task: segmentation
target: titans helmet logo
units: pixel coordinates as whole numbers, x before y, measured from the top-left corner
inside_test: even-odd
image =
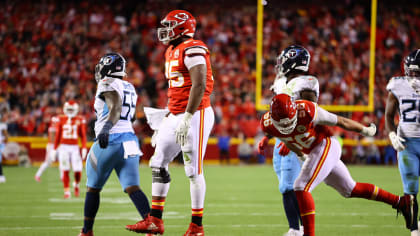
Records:
[[[103,64],[105,65],[109,65],[113,62],[114,58],[112,56],[108,56],[103,59]]]
[[[298,53],[295,49],[292,49],[288,51],[286,55],[287,58],[295,58],[296,57]]]

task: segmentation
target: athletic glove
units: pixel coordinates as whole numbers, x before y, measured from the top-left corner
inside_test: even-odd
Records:
[[[51,162],[55,162],[57,158],[57,150],[55,149],[51,149],[50,154],[49,152],[49,157],[47,158],[49,158]]]
[[[183,117],[175,131],[176,143],[179,143],[177,144],[181,145],[181,149],[183,149],[183,151],[189,151],[182,148],[186,147],[189,147],[187,136],[188,135],[188,131],[190,127],[191,120],[193,116],[191,113],[187,112],[185,112]]]
[[[88,149],[84,148],[82,150],[82,160],[85,160],[87,155],[87,150]]]
[[[104,149],[105,148],[108,146],[109,140],[109,132],[111,129],[113,125],[113,123],[112,122],[108,120],[104,125],[102,129],[97,138],[99,143],[99,146]]]
[[[369,127],[363,127],[363,128],[361,132],[362,135],[367,136],[374,136],[376,133],[376,128],[375,124],[371,123]]]
[[[394,149],[398,151],[401,151],[405,149],[403,142],[406,140],[396,134],[393,130],[392,132],[389,133],[389,138],[391,142]]]
[[[290,150],[282,141],[277,147],[280,148],[279,151],[279,155],[281,156],[285,156],[289,154]]]
[[[267,136],[264,136],[260,141],[258,145],[258,152],[260,155],[264,155],[264,151],[268,144],[269,140]]]

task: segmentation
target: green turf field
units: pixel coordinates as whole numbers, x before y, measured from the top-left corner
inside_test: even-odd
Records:
[[[206,235],[282,235],[287,231],[288,225],[282,207],[281,195],[278,191],[277,179],[270,165],[258,166],[205,166],[207,186],[204,223]],[[63,199],[62,185],[58,178],[58,168],[50,168],[43,174],[41,183],[35,182],[33,178],[37,168],[4,167],[7,182],[0,185],[0,235],[18,236],[23,235],[63,235],[76,236],[82,227],[83,206],[85,191],[83,190],[80,198]],[[325,184],[321,184],[313,192],[316,208],[316,235],[382,235],[410,235],[404,226],[403,216],[396,217],[396,211],[389,206],[378,202],[356,199],[345,199]],[[124,225],[135,223],[139,218],[137,211],[127,195],[122,192],[116,176],[112,174],[101,195],[101,203],[94,227],[95,236],[108,235],[137,235],[124,229]],[[164,216],[165,224],[165,235],[183,235],[190,221],[190,205],[189,182],[185,176],[181,166],[171,166],[172,185],[167,199]],[[357,182],[372,182],[385,189],[398,194],[403,192],[397,167],[383,167],[351,166],[350,171]],[[140,169],[142,187],[150,198],[151,178],[151,170],[143,165]]]

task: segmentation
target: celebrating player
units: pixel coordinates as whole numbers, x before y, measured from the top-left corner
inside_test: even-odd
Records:
[[[418,210],[416,197],[419,187],[419,177],[420,167],[419,165],[420,151],[419,147],[420,145],[420,58],[420,48],[410,53],[404,60],[404,67],[405,77],[393,77],[387,85],[387,89],[389,93],[387,100],[385,115],[385,119],[386,129],[389,133],[389,138],[394,149],[398,151],[398,164],[403,184],[404,193],[414,195],[414,212],[413,216],[414,220],[410,229],[412,235],[418,235],[418,221],[417,223]],[[399,120],[398,129],[396,129],[394,118],[399,110]]]
[[[56,152],[52,152],[54,146],[56,131],[56,124],[58,120],[58,116],[52,116],[50,122],[50,124],[48,128],[48,142],[46,148],[45,160],[44,161],[36,173],[34,179],[38,182],[42,181],[41,180],[41,176],[45,170],[56,158],[55,156],[53,157],[50,155],[55,154],[56,156]]]
[[[105,184],[111,173],[115,169],[124,192],[128,194],[142,217],[145,218],[150,211],[150,207],[147,197],[139,187],[139,159],[142,154],[138,145],[138,140],[133,130],[132,123],[135,119],[135,114],[137,98],[137,94],[133,85],[122,78],[127,75],[125,71],[126,65],[126,61],[120,54],[114,53],[108,53],[101,58],[95,69],[95,78],[98,83],[97,91],[95,97],[94,107],[97,118],[95,125],[95,132],[97,140],[91,148],[87,162],[87,191],[85,200],[84,215],[84,226],[79,236],[93,236],[92,230],[96,214],[99,208],[100,198],[100,192]]]
[[[56,155],[57,149],[59,147],[58,155],[61,178],[64,188],[64,198],[71,198],[70,187],[70,179],[69,175],[70,171],[70,162],[74,173],[74,180],[73,184],[74,190],[74,194],[77,198],[80,194],[79,189],[79,184],[81,179],[81,175],[83,167],[83,161],[86,157],[87,152],[86,145],[86,119],[82,116],[78,115],[79,107],[75,101],[71,100],[64,104],[63,110],[64,114],[59,116],[56,122],[56,132],[53,149],[50,154],[53,162]],[[80,149],[78,143],[80,137],[82,145],[82,157],[80,154]]]
[[[341,146],[324,125],[333,126],[338,126],[347,130],[361,133],[366,136],[373,136],[376,132],[376,126],[372,123],[368,128],[355,121],[330,113],[319,107],[314,103],[304,100],[292,101],[291,97],[285,94],[280,94],[273,97],[270,107],[270,111],[264,114],[261,120],[261,126],[264,132],[270,135],[280,138],[287,146],[290,150],[294,151],[297,155],[305,160],[300,173],[294,184],[294,189],[298,201],[304,229],[304,235],[312,236],[315,235],[315,205],[312,197],[311,192],[317,185],[323,181],[335,189],[344,197],[355,197],[375,200],[389,204],[403,214],[406,221],[406,226],[410,227],[413,222],[414,195],[407,195],[400,197],[383,190],[372,184],[355,182],[352,178],[347,168],[340,159],[341,155]]]
[[[165,201],[169,188],[171,179],[168,169],[168,165],[182,150],[186,175],[190,181],[190,190],[192,213],[191,223],[185,235],[189,236],[198,235],[204,235],[202,220],[206,186],[203,171],[203,160],[209,135],[214,123],[214,113],[210,103],[210,95],[213,89],[213,79],[210,61],[210,54],[206,45],[201,41],[193,39],[196,26],[196,21],[190,13],[184,10],[175,10],[167,14],[161,23],[164,27],[158,29],[158,36],[160,41],[169,45],[165,54],[165,74],[169,84],[168,93],[169,100],[168,107],[170,111],[161,123],[157,134],[155,152],[149,163],[152,169],[152,208],[149,217],[133,225],[127,225],[126,228],[131,231],[147,233],[160,234],[164,232],[162,217]]]
[[[276,72],[276,78],[271,88],[275,94],[287,94],[291,96],[293,100],[303,99],[308,101],[317,102],[319,94],[319,87],[318,80],[313,76],[303,74],[308,71],[310,63],[310,55],[307,49],[303,47],[295,45],[291,45],[283,50],[277,59]],[[294,152],[291,152],[279,138],[277,138],[273,152],[273,166],[279,181],[279,189],[283,196],[283,205],[289,224],[289,231],[284,235],[291,236],[298,236],[302,235],[299,224],[300,219],[298,203],[293,189],[293,185],[301,169],[301,162]],[[259,143],[259,150],[262,155],[268,143],[269,137],[265,136]]]

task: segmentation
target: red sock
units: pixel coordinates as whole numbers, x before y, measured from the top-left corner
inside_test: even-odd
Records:
[[[62,179],[64,187],[64,189],[69,189],[70,181],[69,175],[69,171],[63,171],[63,175]]]
[[[315,236],[315,206],[314,201],[310,192],[302,191],[295,191],[297,199],[299,205],[300,213],[302,220],[302,221],[304,228],[304,235],[311,236]]]
[[[81,172],[74,172],[74,177],[76,185],[77,184],[79,184],[81,179]]]
[[[356,183],[356,184],[353,190],[352,189],[351,197],[363,198],[371,200],[380,201],[389,204],[393,206],[397,205],[400,197],[398,196],[388,192],[372,184],[368,183]]]
[[[166,198],[163,198],[159,200],[155,199],[152,199],[152,203],[151,208],[150,215],[161,219],[162,217],[163,212]]]

